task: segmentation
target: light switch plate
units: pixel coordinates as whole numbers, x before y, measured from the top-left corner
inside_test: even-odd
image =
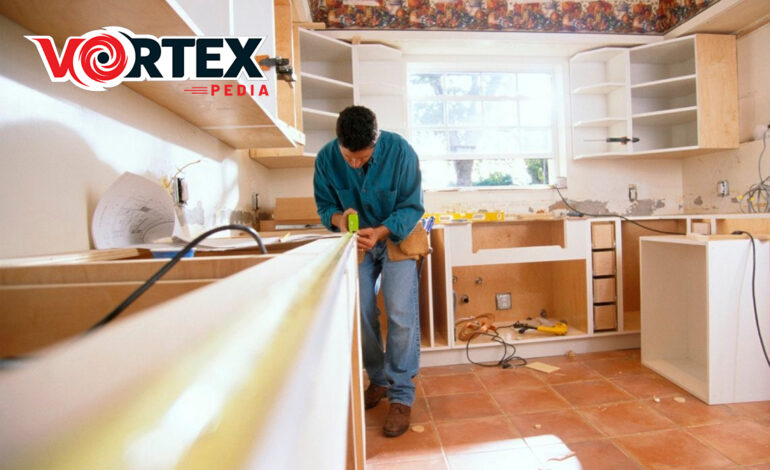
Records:
[[[495,295],[496,299],[496,310],[504,310],[511,309],[511,293],[498,293]]]

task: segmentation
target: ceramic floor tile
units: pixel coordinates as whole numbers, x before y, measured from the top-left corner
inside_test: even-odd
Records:
[[[365,411],[365,423],[366,427],[382,427],[385,421],[389,408],[389,404],[387,400],[382,400],[378,406]],[[412,424],[416,424],[430,422],[431,418],[427,406],[426,398],[416,398],[411,410],[410,421]]]
[[[511,421],[529,446],[539,446],[552,444],[569,443],[596,439],[604,436],[599,431],[588,423],[574,411],[570,409],[545,412],[514,415],[509,416]]]
[[[746,467],[742,467],[749,470],[770,470],[770,461],[766,463],[754,466]]]
[[[366,427],[366,444],[367,464],[373,464],[386,462],[403,461],[430,460],[441,458],[442,452],[437,432],[432,424],[425,423],[423,432],[416,432],[409,430],[403,435],[393,438],[384,436],[380,428]]]
[[[672,429],[663,431],[638,434],[622,437],[614,438],[613,442],[642,464],[644,468],[652,470],[661,469],[671,470],[680,469],[687,470],[695,468],[702,469],[723,469],[733,466],[733,462],[715,450],[706,446],[681,429]]]
[[[465,374],[473,371],[473,364],[455,364],[457,365],[440,366],[421,368],[419,371],[419,376],[424,377],[438,375],[444,375]]]
[[[641,470],[640,466],[621,451],[609,440],[597,440],[578,443],[568,444],[556,444],[531,448],[542,464],[540,469],[555,470]]]
[[[493,416],[491,417],[470,419],[442,422],[436,425],[443,449],[447,455],[459,453],[473,453],[496,450],[526,447],[526,444],[519,434],[504,416]]]
[[[366,470],[447,470],[448,467],[443,457],[429,460],[412,461],[404,462],[389,462],[377,464],[366,464]]]
[[[501,369],[493,371],[483,371],[477,372],[477,376],[489,392],[510,389],[516,389],[535,388],[542,387],[544,382],[539,379],[529,369],[515,368]]]
[[[577,407],[602,404],[621,401],[634,400],[633,396],[622,390],[606,379],[553,385],[552,388],[572,405]]]
[[[540,470],[540,464],[537,458],[531,450],[525,447],[525,448],[476,453],[447,455],[450,470],[496,470],[500,469],[531,470]]]
[[[640,374],[636,375],[620,376],[610,379],[612,383],[618,386],[622,389],[639,398],[650,398],[677,395],[683,396],[688,395],[687,392],[666,379],[656,374]]]
[[[465,393],[459,394],[429,397],[427,398],[432,416],[435,422],[497,415],[501,415],[501,411],[488,393]]]
[[[747,417],[756,418],[765,417],[770,419],[770,401],[760,401],[758,402],[737,403],[728,405],[730,408]]]
[[[659,414],[642,402],[632,401],[581,408],[577,410],[592,425],[609,436],[614,436],[672,428],[676,426],[671,420]]]
[[[652,373],[651,370],[643,366],[639,360],[635,359],[620,357],[612,357],[607,359],[593,360],[586,361],[585,364],[603,376],[609,378],[648,373]]]
[[[737,463],[743,465],[754,465],[770,461],[770,431],[765,426],[750,420],[742,420],[699,427],[692,427],[687,429],[692,435],[711,446]]]
[[[466,374],[429,376],[423,377],[421,380],[424,390],[426,396],[432,396],[484,391],[481,383],[474,373],[468,373]]]
[[[680,397],[685,398],[686,402],[679,402],[674,400],[675,396],[663,397],[657,402],[651,399],[644,402],[659,413],[667,417],[676,423],[681,426],[689,426],[704,425],[720,423],[740,418],[741,415],[726,405],[708,405],[693,396],[687,394]]]
[[[583,363],[577,362],[579,363],[567,363],[559,365],[560,369],[550,373],[538,373],[540,379],[550,384],[557,384],[589,380],[603,378],[600,374]]]
[[[537,388],[518,389],[493,392],[491,393],[496,402],[500,405],[504,412],[510,416],[515,416],[520,414],[533,413],[561,409],[565,409],[569,407],[569,403],[549,388],[544,386]]]

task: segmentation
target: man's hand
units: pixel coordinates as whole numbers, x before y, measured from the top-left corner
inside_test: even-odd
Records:
[[[360,229],[357,233],[357,246],[359,250],[367,251],[374,247],[377,242],[385,239],[390,234],[390,230],[384,226],[380,226],[375,228],[366,228]]]
[[[348,232],[348,215],[357,213],[354,209],[348,208],[342,213],[336,213],[332,215],[331,220],[332,224],[339,228],[342,233]]]

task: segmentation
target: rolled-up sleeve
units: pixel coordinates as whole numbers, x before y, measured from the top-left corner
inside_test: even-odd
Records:
[[[395,210],[383,221],[382,225],[386,226],[391,232],[390,238],[393,242],[398,243],[411,233],[417,223],[424,214],[423,196],[421,184],[421,175],[418,158],[412,147],[405,143],[403,148],[404,156],[400,171]]]
[[[332,224],[331,219],[333,214],[343,211],[341,203],[338,198],[327,173],[328,169],[324,164],[324,160],[319,153],[318,158],[316,158],[313,185],[314,183],[314,196],[318,214],[323,225],[329,230],[335,232],[339,232],[338,228]]]

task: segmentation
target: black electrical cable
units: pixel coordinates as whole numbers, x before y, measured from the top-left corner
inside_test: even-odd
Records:
[[[513,324],[497,327],[494,333],[475,331],[469,338],[466,343],[466,357],[471,364],[486,367],[495,367],[499,366],[503,368],[520,367],[527,364],[527,360],[516,355],[516,346],[507,342],[502,338],[497,331],[506,328],[513,328]],[[472,340],[477,337],[482,335],[491,337],[491,341],[495,341],[503,346],[503,354],[500,360],[494,363],[490,364],[481,363],[473,361],[470,356],[470,345]],[[519,362],[516,364],[510,364],[514,360]],[[511,354],[508,353],[508,348],[511,348]]]
[[[617,217],[642,228],[653,232],[670,235],[686,235],[686,233],[664,231],[652,228],[630,219],[627,217],[616,213],[598,214],[593,214],[578,210],[571,205],[569,203],[560,192],[558,187],[554,186],[559,196],[564,203],[570,210],[583,216],[596,217]]]
[[[756,327],[762,351],[769,367],[770,367],[770,359],[768,355],[762,335],[759,323],[755,289],[756,263],[756,254],[755,241],[753,235],[746,231],[733,231],[732,235],[747,235],[750,239],[752,250],[753,261],[752,264],[752,295],[754,314]]]
[[[238,230],[246,232],[256,240],[262,254],[267,254],[267,251],[258,233],[252,228],[244,225],[234,224],[220,226],[203,233],[190,242],[167,263],[142,285],[137,289],[112,311],[98,322],[89,328],[85,333],[89,333],[100,328],[113,320],[119,315],[158,280],[179,262],[187,253],[201,242],[213,234],[225,230]]]

